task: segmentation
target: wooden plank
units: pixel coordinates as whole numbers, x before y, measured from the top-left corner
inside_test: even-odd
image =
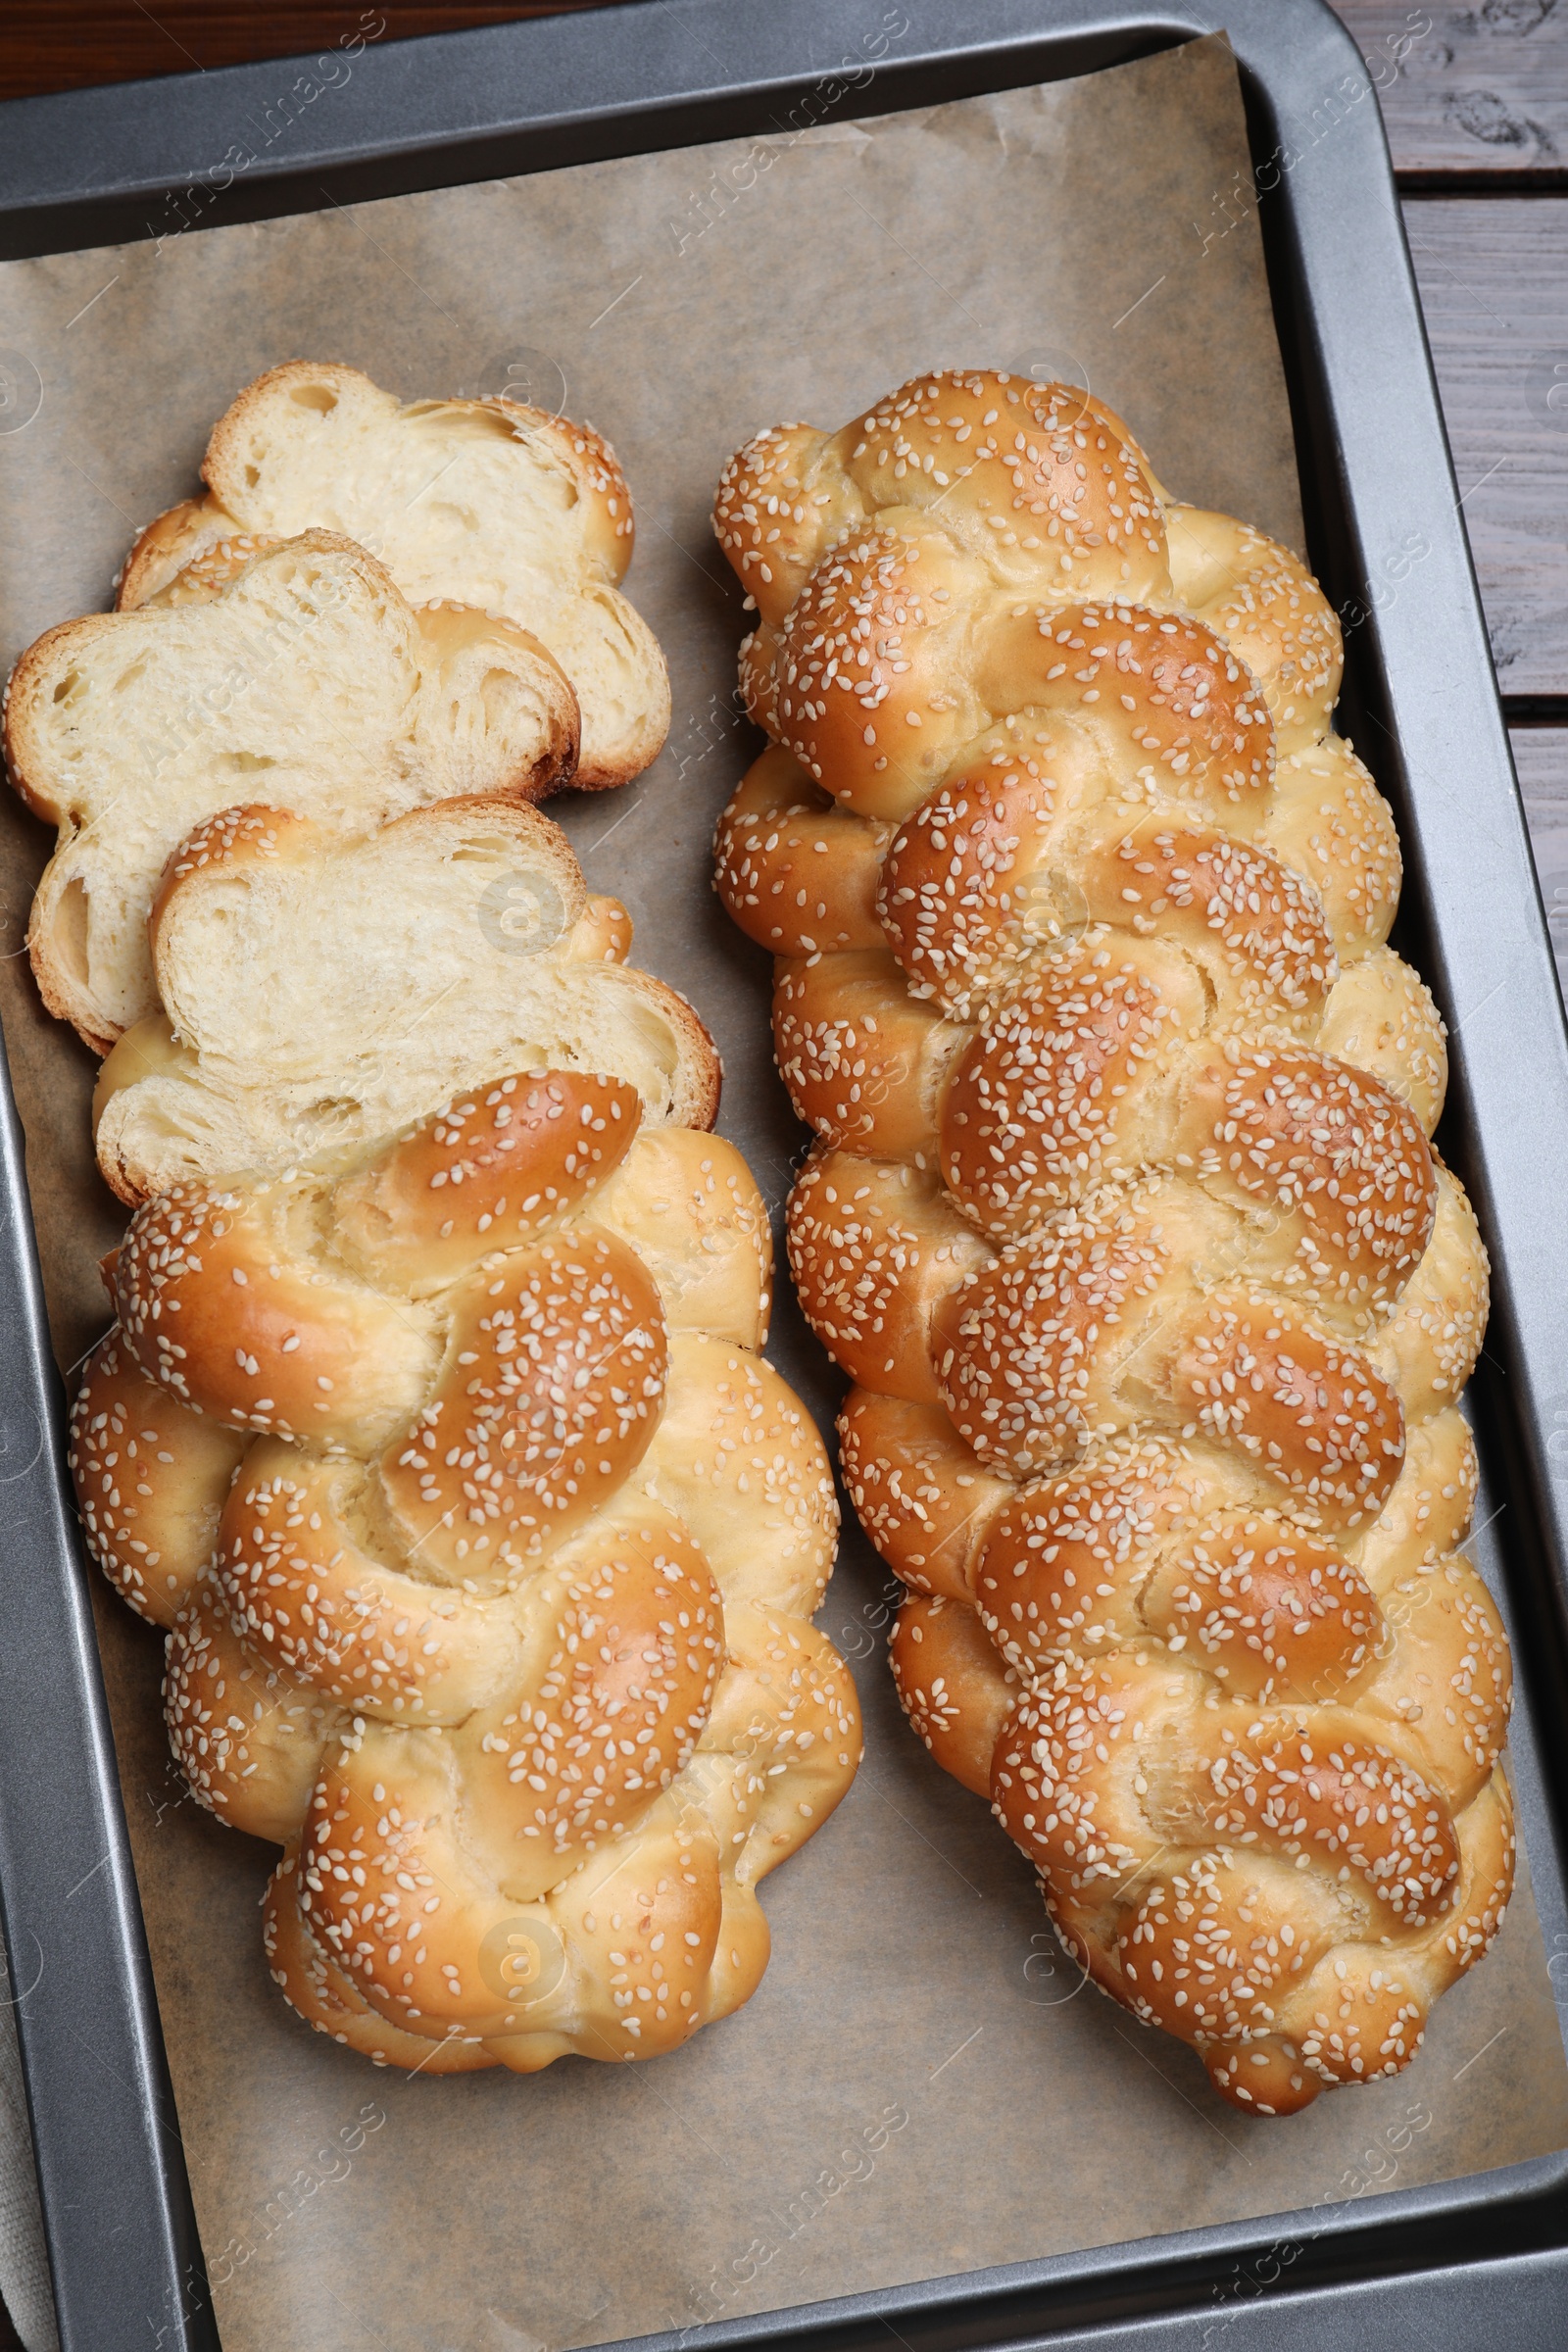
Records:
[[[1568,198],[1406,199],[1403,209],[1501,688],[1510,697],[1568,695]]]
[[[355,44],[351,56],[367,43],[459,29],[601,4],[604,0],[385,0],[368,7],[356,0],[270,0],[264,9],[254,0],[160,0],[153,10],[134,0],[2,0],[6,40],[0,58],[0,99],[183,73],[276,57],[313,56]]]
[[[1410,7],[1401,0],[1335,0],[1337,11],[1356,38],[1378,89],[1397,172],[1424,176],[1447,173],[1501,175],[1522,179],[1561,176],[1568,169],[1568,8],[1559,0],[1475,0],[1468,6]]]
[[[1555,954],[1560,987],[1568,1004],[1568,729],[1541,726],[1511,729],[1511,744],[1524,799],[1538,873]]]

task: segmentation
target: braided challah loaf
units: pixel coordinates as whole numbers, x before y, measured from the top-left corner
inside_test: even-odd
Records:
[[[608,1074],[556,1069],[500,1079],[338,1169],[182,1186],[141,1207],[112,1269],[120,1322],[94,1353],[74,1411],[73,1466],[92,1550],[133,1608],[171,1634],[165,1695],[174,1749],[196,1795],[220,1818],[286,1848],[268,1894],[266,1935],[274,1976],[302,2016],[370,2057],[430,2071],[540,2067],[569,2051],[614,2060],[661,2054],[749,1997],[769,1952],[756,1884],[820,1826],[853,1778],[860,1743],[853,1684],[810,1619],[830,1569],[837,1518],[823,1448],[808,1416],[760,1355],[768,1307],[769,1239],[764,1208],[736,1152],[707,1133],[642,1122],[636,1089]]]
[[[892,1642],[902,1701],[939,1762],[983,1795],[1033,1862],[1063,1940],[1103,1989],[1197,2046],[1226,2098],[1270,2115],[1408,2062],[1433,1999],[1488,1948],[1511,1886],[1507,1645],[1494,1605],[1463,1552],[1476,1480],[1472,1442],[1455,1407],[1485,1330],[1487,1262],[1465,1196],[1429,1148],[1446,1085],[1444,1030],[1425,987],[1387,946],[1401,871],[1391,813],[1330,718],[1342,672],[1336,617],[1297,559],[1238,521],[1174,504],[1116,416],[1088,395],[982,371],[921,376],[833,437],[798,425],[761,433],[725,467],[714,526],[760,615],[741,662],[749,707],[775,741],[743,782],[718,827],[718,891],[743,930],[777,954],[776,1055],[797,1109],[819,1139],[791,1198],[790,1258],[807,1317],[855,1384],[840,1421],[847,1483],[874,1544],[909,1588]]]

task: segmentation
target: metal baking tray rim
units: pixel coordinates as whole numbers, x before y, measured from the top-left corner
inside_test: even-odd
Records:
[[[1310,514],[1310,559],[1332,591],[1365,588],[1380,497],[1400,466],[1451,496],[1451,522],[1414,597],[1360,631],[1347,672],[1347,699],[1389,732],[1381,780],[1400,805],[1409,880],[1436,931],[1425,973],[1451,1013],[1476,932],[1427,831],[1409,822],[1420,672],[1453,754],[1512,824],[1503,905],[1539,904],[1403,238],[1367,235],[1378,209],[1398,216],[1375,104],[1338,141],[1339,194],[1294,170],[1308,151],[1313,98],[1365,78],[1354,44],[1322,0],[1151,7],[1077,0],[972,0],[960,24],[941,0],[913,0],[897,14],[911,36],[854,104],[863,114],[1098,70],[1219,29],[1237,50],[1253,136],[1264,237]],[[187,2344],[215,2345],[119,1799],[81,1557],[60,1469],[61,1404],[49,1352],[10,1086],[0,1121],[0,1182],[10,1213],[0,1245],[0,1323],[23,1341],[0,1374],[0,1439],[30,1423],[54,1441],[17,1481],[23,1505],[0,1592],[31,1573],[37,1650],[24,1639],[0,1666],[0,1702],[24,1696],[18,1659],[58,1658],[72,1683],[69,1734],[83,1763],[84,1820],[51,1801],[0,1805],[0,1903],[17,1943],[32,1933],[51,1880],[40,1846],[107,1845],[96,1910],[74,1923],[117,1974],[111,1996],[122,2092],[84,2152],[65,2108],[60,2017],[21,1999],[17,2010],[66,2352],[122,2341],[106,2291],[161,2298]],[[662,147],[765,127],[872,12],[820,0],[685,0],[446,35],[364,55],[355,135],[302,142],[257,169],[201,225]],[[1290,2240],[1310,2258],[1266,2308],[1310,2304],[1314,2344],[1357,2341],[1354,2297],[1375,2258],[1405,2257],[1399,2291],[1440,2280],[1437,2344],[1456,2279],[1481,2287],[1544,2262],[1568,2310],[1568,2150],[1533,2162],[1344,2206],[1142,2239],[639,2339],[645,2345],[886,2336],[895,2314],[932,2344],[980,2330],[989,2341],[1102,2320],[1096,2342],[1134,2341],[1111,2308],[1191,2314],[1218,2265]],[[1531,1534],[1509,1583],[1520,1616],[1519,1661],[1532,1702],[1517,1717],[1516,1777],[1544,1919],[1563,1920],[1564,1757],[1538,1753],[1538,1728],[1567,1721],[1565,1498],[1546,1452],[1547,1408],[1568,1396],[1568,1281],[1552,1304],[1500,1143],[1450,1118],[1443,1136],[1477,1200],[1500,1272],[1493,1334],[1507,1379],[1479,1376],[1472,1392],[1487,1443]],[[210,74],[12,103],[0,116],[0,252],[30,253],[159,232],[155,206],[198,187],[210,126],[274,89],[290,60]],[[1516,972],[1530,1013],[1535,1142],[1568,1134],[1568,1040],[1541,915]],[[1356,261],[1383,293],[1382,396],[1389,400],[1389,328],[1403,336],[1399,450],[1346,386],[1348,319],[1367,320],[1343,282]],[[122,2222],[128,2193],[145,2224],[141,2262],[89,2245],[111,2169]],[[1455,1099],[1497,1094],[1479,1056],[1456,1035]],[[1481,2212],[1491,2225],[1487,2245],[1454,2262],[1452,2223]],[[1427,613],[1445,661],[1418,662],[1409,634]],[[1545,1398],[1531,1394],[1531,1367],[1554,1384]],[[1251,2339],[1224,2317],[1232,2352]],[[19,1746],[27,1707],[8,1718]]]

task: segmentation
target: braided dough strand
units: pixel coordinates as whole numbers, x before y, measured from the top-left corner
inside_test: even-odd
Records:
[[[740,667],[751,711],[772,738],[718,823],[716,888],[741,929],[776,955],[775,1054],[794,1105],[817,1138],[788,1208],[790,1261],[808,1320],[854,1384],[839,1425],[847,1485],[872,1542],[908,1588],[891,1644],[902,1703],[939,1763],[983,1796],[1034,1865],[1062,1938],[1102,1988],[1197,2047],[1226,2099],[1269,2115],[1409,2062],[1433,2000],[1489,1946],[1511,1886],[1507,1642],[1464,1544],[1475,1489],[1474,1449],[1456,1406],[1486,1328],[1487,1261],[1466,1198],[1431,1148],[1446,1077],[1443,1024],[1421,980],[1388,946],[1401,871],[1393,815],[1331,717],[1342,674],[1337,619],[1298,559],[1240,521],[1174,502],[1120,419],[1092,395],[982,370],[921,375],[832,436],[796,424],[760,433],[723,470],[714,528],[758,613]]]
[[[173,1750],[197,1797],[221,1819],[285,1848],[268,1894],[266,1939],[275,1980],[309,2022],[378,2061],[450,2072],[499,2064],[528,2072],[571,2051],[613,2061],[662,2053],[749,1997],[769,1954],[756,1885],[823,1822],[854,1777],[860,1740],[853,1684],[811,1619],[831,1566],[837,1515],[820,1439],[759,1350],[766,1335],[770,1251],[765,1210],[737,1152],[708,1133],[644,1125],[635,1089],[604,1074],[545,1070],[498,1080],[349,1164],[182,1187],[142,1206],[111,1270],[120,1321],[92,1357],[74,1416],[73,1464],[91,1548],[133,1608],[170,1632],[165,1696]]]

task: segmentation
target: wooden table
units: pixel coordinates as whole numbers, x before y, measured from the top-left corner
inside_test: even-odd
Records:
[[[1395,0],[1338,0],[1339,11],[1370,64],[1383,106],[1496,665],[1565,996],[1568,992],[1568,0],[1447,0],[1427,10]],[[326,32],[360,22],[360,7],[171,0],[6,0],[0,43],[0,96],[163,74],[318,47]],[[533,15],[594,0],[378,1],[388,37]],[[0,2352],[17,2343],[0,2311]]]

